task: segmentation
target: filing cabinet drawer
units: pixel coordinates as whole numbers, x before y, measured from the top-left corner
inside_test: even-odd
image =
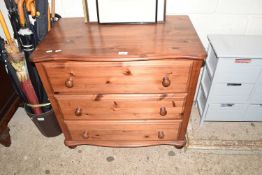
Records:
[[[207,113],[206,115],[206,119],[204,120],[211,121],[240,121],[244,119],[245,115],[246,107],[247,109],[246,105],[242,104],[230,104],[224,103],[226,104],[212,104],[208,105]]]
[[[245,117],[246,121],[262,121],[262,104],[251,104],[253,105],[249,105],[247,111],[246,115]]]
[[[222,82],[226,83],[230,82],[231,83],[254,83],[256,82],[260,72],[261,68],[252,63],[240,63],[236,61],[238,59],[225,59],[221,58],[218,64],[218,69],[217,67],[215,81],[218,82],[222,83]]]
[[[252,84],[234,83],[217,83],[213,85],[212,94],[209,98],[210,98],[210,102],[215,103],[241,103],[246,102],[249,98],[254,87],[254,85]]]

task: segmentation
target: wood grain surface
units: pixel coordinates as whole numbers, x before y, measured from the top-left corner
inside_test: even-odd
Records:
[[[61,19],[39,45],[32,56],[32,61],[37,62],[55,60],[89,61],[127,61],[142,60],[183,58],[196,59],[203,59],[206,57],[206,53],[191,22],[187,16],[167,16],[165,24],[151,24],[141,25],[137,24],[127,25],[101,25],[92,23],[86,24],[82,18],[65,18]]]
[[[181,92],[187,92],[187,88],[192,67],[192,60],[164,60],[162,61],[148,61],[126,62],[74,62],[44,63],[43,65],[54,92],[67,93],[142,93]],[[162,83],[164,78],[168,78],[171,84],[167,87],[164,87]],[[70,78],[72,82],[72,87],[68,88],[65,84]]]
[[[68,128],[71,132],[70,133],[73,140],[102,140],[121,141],[125,141],[123,140],[129,141],[160,140],[176,140],[178,135],[178,130],[180,126],[180,121],[172,120],[164,122],[162,121],[146,121],[140,120],[142,121],[112,121],[108,122],[100,121],[65,121]]]
[[[132,95],[124,94],[115,94],[111,95],[55,95],[62,112],[65,120],[110,120],[114,119],[125,120],[152,119],[162,120],[173,119],[180,119],[183,114],[186,94],[130,94]],[[161,108],[167,111],[161,113]]]

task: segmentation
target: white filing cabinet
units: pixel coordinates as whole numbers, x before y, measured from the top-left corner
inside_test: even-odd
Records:
[[[210,44],[208,50],[208,57],[206,61],[206,65],[203,69],[201,80],[198,91],[197,98],[197,104],[201,117],[201,124],[204,121],[262,121],[262,36],[246,35],[210,35],[208,37]]]

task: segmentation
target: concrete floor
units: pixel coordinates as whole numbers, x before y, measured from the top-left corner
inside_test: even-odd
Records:
[[[188,130],[188,137],[189,143],[188,148],[192,149],[211,150],[218,150],[219,154],[223,149],[227,152],[234,152],[238,153],[242,152],[255,153],[262,153],[262,122],[204,122],[203,126],[199,127],[200,119],[199,114],[197,108],[193,107],[189,125]]]
[[[195,108],[193,111],[189,128],[189,144],[187,149],[178,150],[171,146],[159,146],[139,148],[112,148],[89,146],[80,146],[72,150],[64,146],[63,141],[63,135],[53,138],[46,138],[42,136],[22,109],[19,109],[10,123],[12,142],[11,147],[7,148],[0,146],[0,175],[39,175],[43,174],[62,175],[67,175],[71,174],[78,175],[134,175],[181,175],[192,175],[196,174],[211,175],[217,174],[226,175],[258,175],[262,174],[262,152],[259,146],[254,150],[252,149],[245,151],[237,149],[233,152],[232,149],[220,149],[217,146],[215,151],[208,146],[208,142],[199,147],[194,147],[195,143],[202,139],[207,140],[214,140],[218,141],[223,140],[247,140],[247,138],[251,141],[262,141],[262,123],[227,123],[234,128],[223,131],[224,123],[207,123],[200,129],[198,125],[198,114]],[[245,132],[239,134],[240,130],[245,130]]]

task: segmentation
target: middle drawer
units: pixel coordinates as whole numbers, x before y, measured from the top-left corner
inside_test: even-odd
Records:
[[[54,92],[63,93],[89,93],[93,94],[100,93],[153,93],[164,93],[187,92],[188,85],[192,68],[193,61],[187,60],[173,60],[167,61],[163,60],[157,61],[145,61],[123,62],[70,62],[48,63],[44,63],[43,65],[49,80]]]
[[[184,108],[186,94],[129,94],[119,94],[105,95],[99,94],[97,95],[55,95],[55,99],[56,98],[62,112],[65,120],[91,120],[130,119],[162,119],[177,119],[181,118]]]

